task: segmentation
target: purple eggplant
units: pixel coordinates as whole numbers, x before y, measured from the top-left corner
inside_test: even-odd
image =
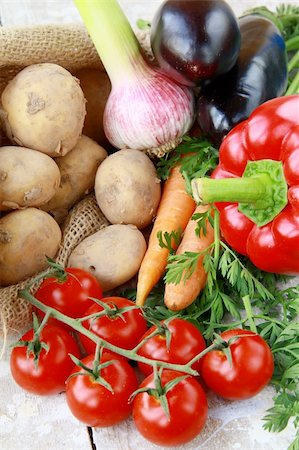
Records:
[[[171,78],[185,85],[192,86],[201,84],[202,80],[209,79],[229,71],[237,60],[240,48],[240,32],[237,19],[231,7],[223,0],[167,0],[160,7],[154,17],[151,28],[151,45],[156,60],[163,71]]]
[[[241,47],[239,57],[234,67],[227,73],[218,77],[210,82],[206,82],[202,89],[198,99],[197,108],[198,113],[197,118],[200,129],[214,144],[219,146],[224,136],[238,123],[248,118],[252,111],[262,103],[272,98],[280,96],[285,92],[288,77],[287,64],[287,55],[284,40],[279,30],[270,20],[254,15],[249,15],[238,19],[241,33]]]

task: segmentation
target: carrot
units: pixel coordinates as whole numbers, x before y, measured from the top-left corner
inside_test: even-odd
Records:
[[[207,277],[203,264],[204,254],[201,254],[198,259],[195,269],[188,279],[184,279],[183,276],[178,284],[171,283],[166,284],[164,296],[165,305],[170,309],[174,311],[180,310],[185,308],[193,302],[205,285]],[[186,228],[181,242],[177,250],[176,255],[180,255],[186,252],[202,253],[213,243],[214,237],[214,233],[213,228],[206,218],[206,231],[205,235],[201,229],[200,236],[195,235],[195,231],[197,224],[196,220],[190,220]],[[195,209],[194,214],[199,213],[203,213],[208,210],[209,206],[200,205]]]
[[[164,273],[167,264],[167,260],[169,253],[169,249],[160,247],[159,240],[157,235],[160,230],[163,234],[166,232],[170,233],[174,231],[184,230],[195,208],[195,203],[191,196],[186,191],[184,178],[180,171],[180,166],[175,166],[171,171],[169,176],[165,183],[155,221],[150,236],[147,249],[139,270],[137,285],[137,289],[136,304],[140,306],[144,304],[149,293]]]

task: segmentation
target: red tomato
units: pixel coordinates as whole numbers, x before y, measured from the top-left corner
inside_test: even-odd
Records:
[[[189,376],[181,381],[166,394],[169,407],[169,419],[166,415],[158,398],[145,392],[139,393],[136,396],[133,403],[133,419],[138,430],[146,439],[158,445],[165,446],[171,446],[180,445],[188,442],[194,438],[200,433],[206,422],[208,408],[206,396],[202,388],[198,382],[194,377]],[[181,372],[165,369],[162,373],[162,386],[175,378],[182,376]],[[153,374],[151,374],[141,383],[140,387],[155,388]]]
[[[91,297],[101,299],[103,295],[102,290],[96,278],[88,272],[78,268],[67,268],[66,271],[68,274],[65,282],[60,282],[55,278],[48,278],[43,281],[36,293],[34,296],[44,304],[54,308],[64,314],[74,318],[82,317],[86,309],[95,302],[88,297]],[[43,317],[45,314],[38,310],[38,316]],[[51,318],[50,322],[58,324],[57,320]]]
[[[143,345],[139,348],[138,353],[141,356],[156,360],[179,364],[185,364],[207,347],[205,341],[197,327],[187,320],[176,318],[169,322],[168,327],[171,334],[171,338],[169,348],[167,348],[167,344],[165,334],[159,334],[145,341]],[[145,375],[149,375],[153,369],[151,365],[139,362],[138,365],[140,369]],[[146,332],[142,339],[144,339],[158,328],[154,325]],[[201,367],[201,359],[193,364],[192,368],[199,372]]]
[[[117,358],[107,353],[101,357],[101,363],[106,361],[113,360],[112,364],[100,370],[100,375],[105,381],[109,383],[114,392],[109,390],[81,368],[75,367],[73,373],[77,372],[84,373],[84,375],[76,375],[68,379],[66,390],[66,399],[69,407],[73,415],[79,420],[89,426],[98,427],[105,427],[114,425],[125,419],[131,414],[132,408],[132,402],[129,401],[129,397],[138,387],[137,379],[133,369],[126,360]],[[89,355],[81,361],[88,367],[92,369],[93,365],[94,355]]]
[[[137,345],[141,337],[145,332],[147,328],[146,320],[143,316],[140,308],[136,308],[119,315],[111,316],[105,315],[96,319],[88,319],[82,323],[83,326],[110,343],[125,349],[132,349]],[[114,307],[121,308],[133,306],[136,306],[134,302],[126,298],[118,297],[107,297],[100,300],[108,305],[110,309]],[[88,353],[93,353],[95,350],[96,344],[87,337],[81,334],[80,339],[84,347]],[[85,311],[85,316],[103,311],[103,307],[95,303]]]
[[[274,368],[273,356],[270,348],[262,337],[250,331],[241,329],[236,329],[223,332],[221,336],[226,342],[234,336],[241,335],[245,336],[239,338],[230,345],[230,349],[232,358],[232,367],[223,350],[215,350],[208,353],[203,357],[201,374],[203,379],[207,386],[217,394],[225,399],[234,400],[250,398],[255,395],[264,388],[271,379]]]
[[[43,348],[40,353],[37,368],[35,367],[32,352],[27,358],[27,347],[14,347],[11,353],[10,360],[10,366],[12,375],[17,384],[26,390],[34,394],[45,395],[56,394],[65,390],[65,382],[74,366],[69,354],[71,354],[79,358],[80,354],[78,346],[74,339],[64,328],[53,325],[46,324],[40,334],[40,340],[49,346],[48,352]],[[31,341],[33,337],[33,329],[24,334],[21,339],[23,341]]]

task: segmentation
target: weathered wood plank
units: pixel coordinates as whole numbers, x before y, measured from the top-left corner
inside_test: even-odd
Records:
[[[0,361],[0,384],[1,388],[0,407],[0,448],[4,450],[47,450],[51,449],[56,450],[90,450],[91,446],[87,428],[73,417],[68,408],[63,394],[55,396],[38,396],[32,395],[24,391],[15,383],[10,374],[8,360]]]
[[[191,442],[183,446],[175,447],[176,450],[217,450],[221,449],[226,450],[240,449],[245,450],[286,450],[294,438],[295,434],[294,429],[291,424],[283,433],[276,434],[265,431],[262,427],[262,417],[264,416],[265,410],[272,406],[272,400],[274,392],[272,388],[268,387],[261,393],[255,397],[246,401],[229,402],[212,395],[208,395],[209,411],[209,416],[205,427],[200,435]],[[130,419],[114,427],[98,430],[93,430],[93,437],[97,449],[122,450],[134,450],[138,449],[155,450],[158,448],[162,450],[168,450],[174,447],[159,447],[146,441],[135,429],[133,421]]]

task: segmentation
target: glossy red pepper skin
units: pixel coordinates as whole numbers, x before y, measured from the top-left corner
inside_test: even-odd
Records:
[[[237,203],[217,203],[216,205],[220,212],[220,224],[221,232],[226,242],[238,252],[249,257],[253,264],[262,270],[277,273],[293,275],[299,275],[299,95],[294,95],[273,99],[259,106],[251,115],[249,119],[237,125],[222,142],[219,153],[219,164],[212,174],[212,178],[228,178],[241,177],[248,161],[271,159],[282,162],[284,174],[288,187],[288,203],[285,207],[271,222],[266,225],[259,227],[239,211]]]

